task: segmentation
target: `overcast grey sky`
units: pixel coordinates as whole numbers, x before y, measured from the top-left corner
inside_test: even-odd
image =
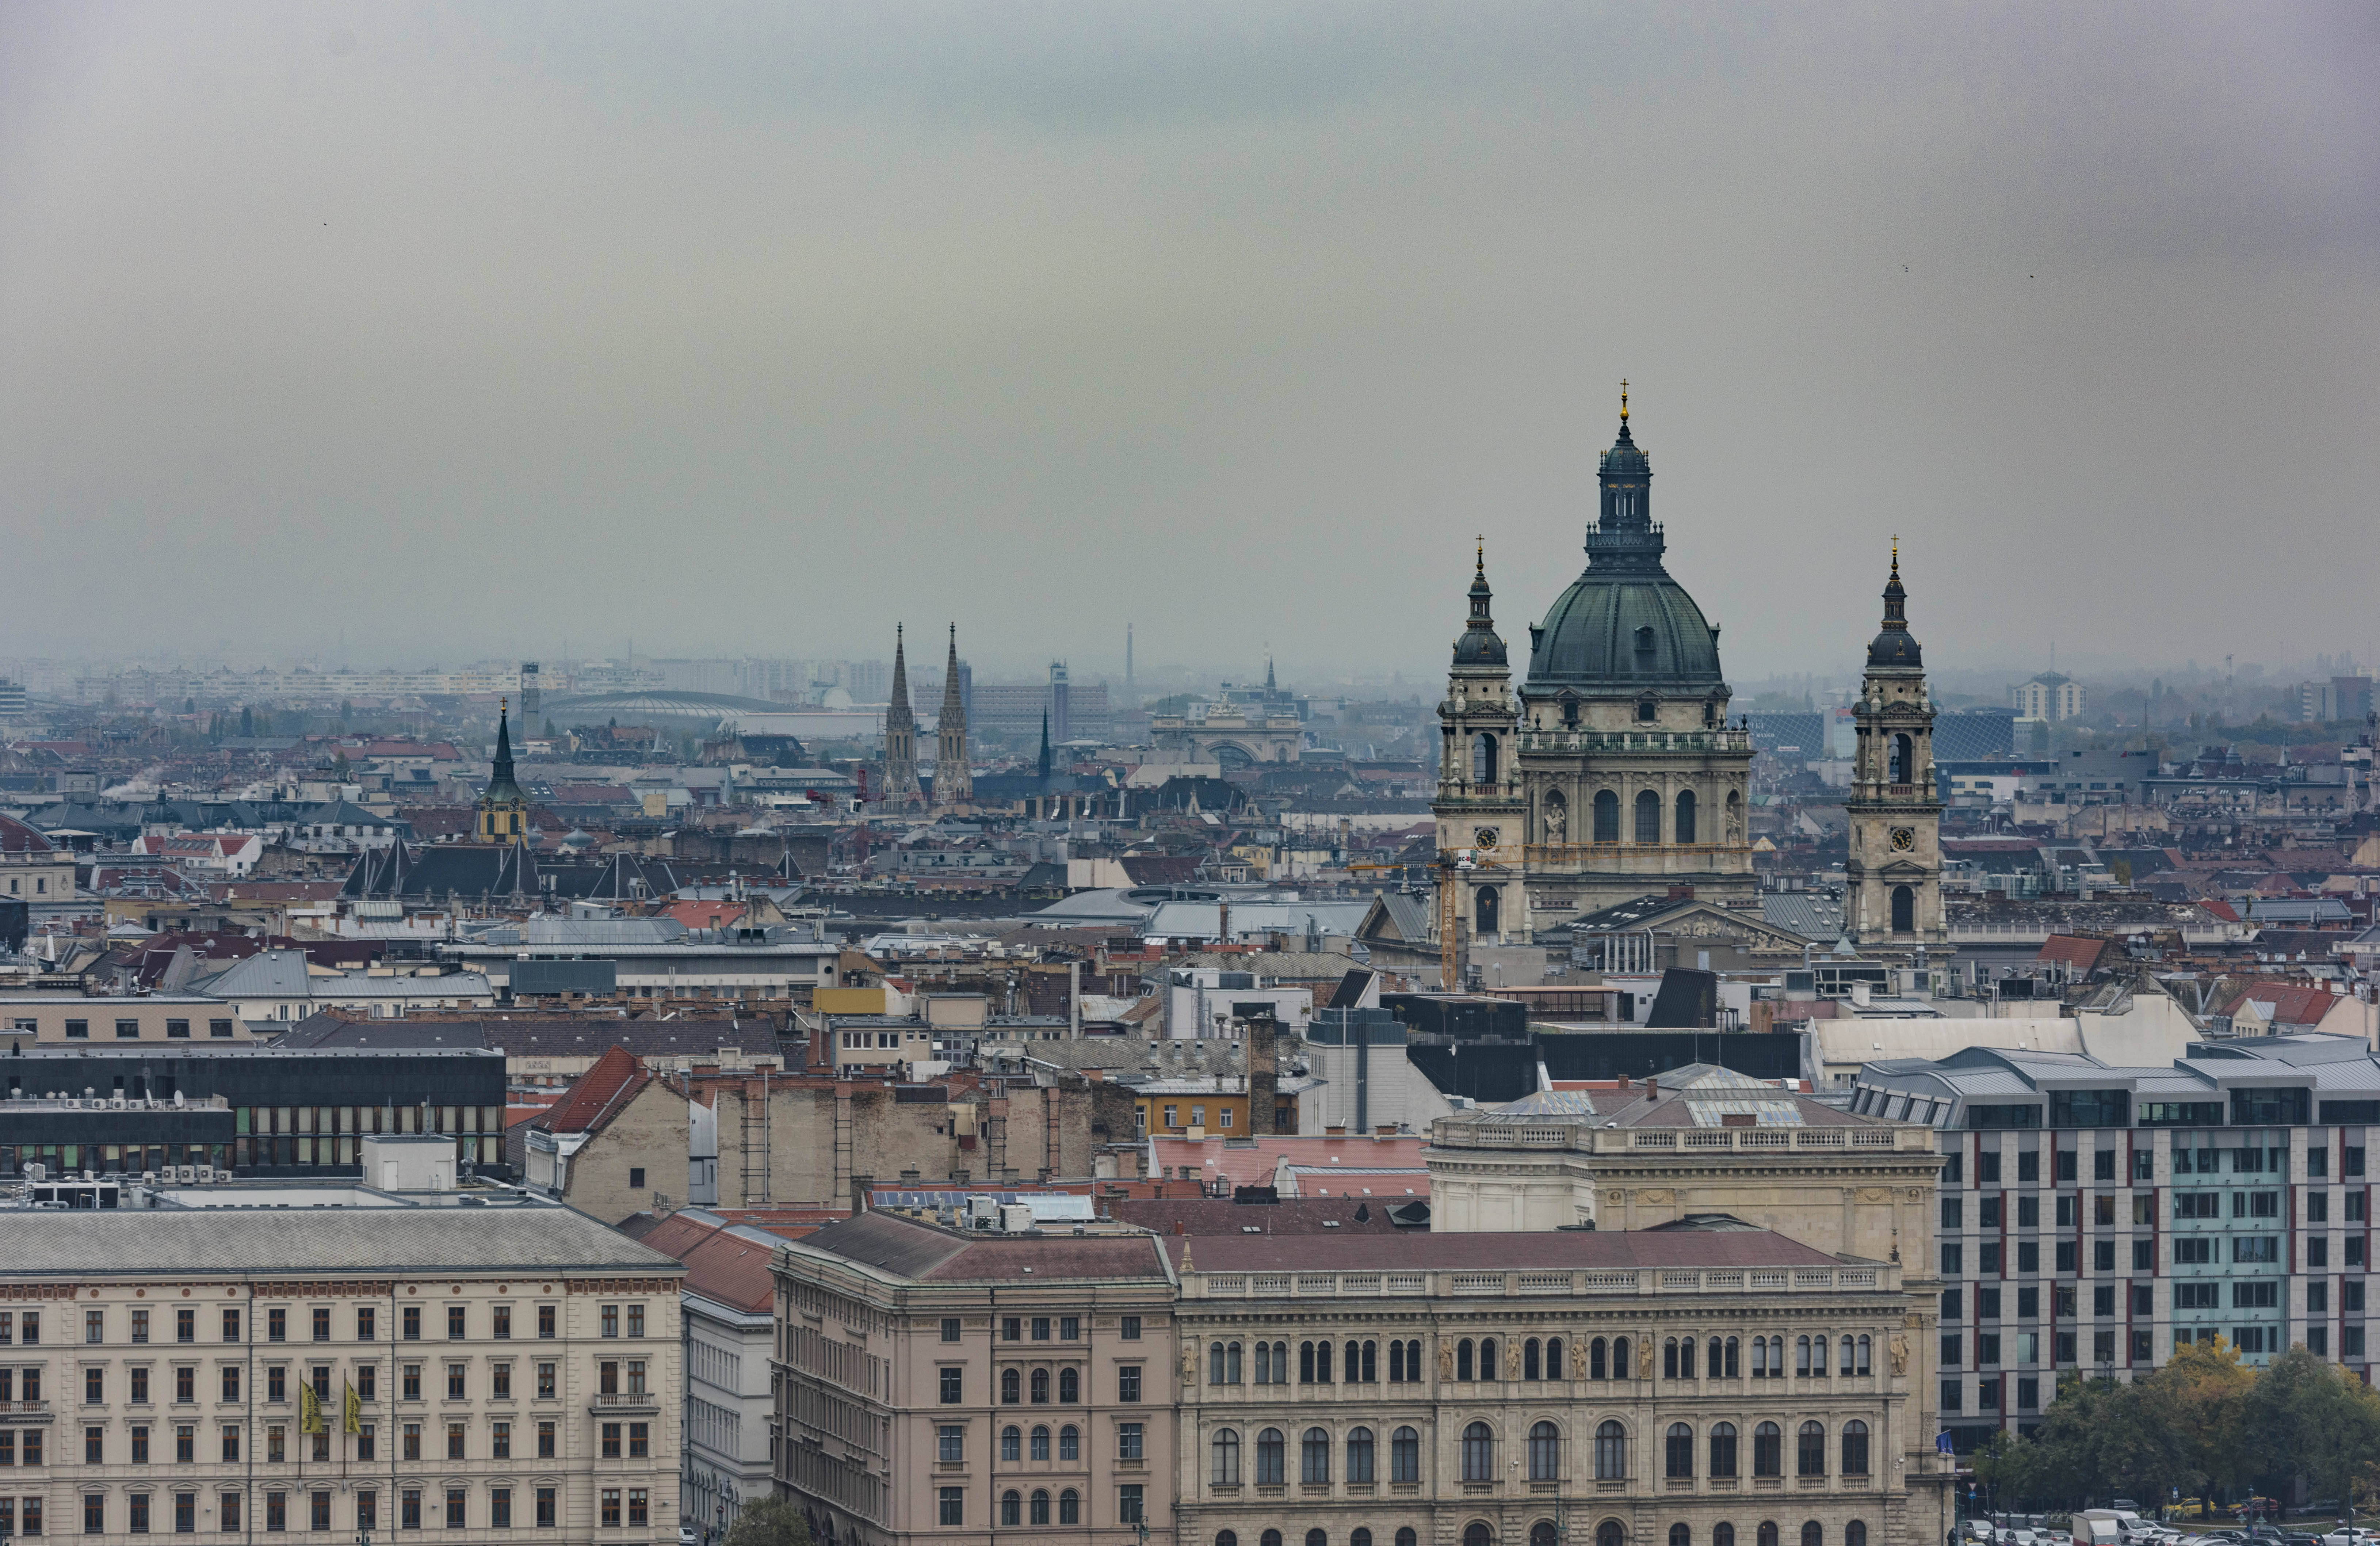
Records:
[[[2380,508],[2380,10],[2368,4],[1706,6],[1550,5],[131,6],[0,5],[0,653],[113,654],[154,648],[392,665],[578,651],[887,655],[896,617],[929,633],[953,617],[980,670],[1071,655],[1078,672],[1119,669],[1127,619],[1148,666],[1257,670],[1268,641],[1292,678],[1439,671],[1461,617],[1474,533],[1484,533],[1506,634],[1519,639],[1572,575],[1624,374],[1677,574],[1721,625],[1730,676],[1854,669],[1896,530],[1928,660],[1967,666],[2112,663],[2368,648]]]

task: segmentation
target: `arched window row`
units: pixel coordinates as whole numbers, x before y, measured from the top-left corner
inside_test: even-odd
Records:
[[[1705,1452],[1707,1477],[1731,1479],[1739,1475],[1739,1430],[1734,1423],[1720,1420],[1709,1426]],[[1828,1435],[1823,1423],[1806,1419],[1795,1428],[1795,1475],[1813,1478],[1828,1476]],[[1780,1478],[1783,1474],[1785,1430],[1775,1421],[1761,1421],[1753,1428],[1752,1471],[1758,1478]],[[1695,1475],[1696,1443],[1693,1425],[1682,1421],[1670,1423],[1664,1434],[1664,1473],[1670,1479],[1690,1479]],[[1864,1420],[1851,1419],[1844,1424],[1836,1442],[1840,1476],[1863,1477],[1868,1474],[1871,1433]]]
[[[1029,1405],[1050,1405],[1053,1387],[1052,1370],[1045,1367],[1030,1369],[1029,1376],[1014,1368],[1002,1369],[1000,1376],[1000,1400],[1002,1405],[1017,1405],[1027,1400],[1026,1394],[1029,1390]],[[1081,1373],[1077,1368],[1068,1367],[1056,1370],[1054,1385],[1058,1404],[1070,1405],[1079,1403]]]
[[[1421,1382],[1428,1376],[1420,1339],[1390,1340],[1385,1348],[1375,1339],[1350,1339],[1342,1344],[1309,1338],[1293,1346],[1288,1341],[1212,1342],[1208,1346],[1208,1380],[1211,1385],[1258,1384],[1378,1383],[1383,1375],[1391,1383]],[[1873,1374],[1875,1339],[1868,1335],[1805,1333],[1753,1336],[1669,1336],[1662,1340],[1658,1370],[1663,1381],[1751,1378],[1756,1380],[1869,1377]],[[1633,1378],[1630,1338],[1588,1338],[1583,1345],[1557,1338],[1462,1338],[1440,1349],[1456,1382],[1606,1380]],[[1057,1371],[1056,1393],[1060,1405],[1079,1401],[1079,1372],[1067,1369]],[[1014,1406],[1021,1401],[1019,1370],[1002,1373],[1002,1403]],[[1030,1380],[1034,1405],[1050,1401],[1050,1370],[1035,1369]]]
[[[1017,1490],[1012,1489],[1002,1492],[999,1501],[999,1515],[1002,1527],[1015,1528],[1029,1523],[1036,1526],[1047,1526],[1052,1523],[1052,1495],[1047,1489],[1035,1489],[1028,1497]],[[1081,1524],[1081,1495],[1076,1490],[1068,1487],[1055,1494],[1055,1522],[1063,1525]]]

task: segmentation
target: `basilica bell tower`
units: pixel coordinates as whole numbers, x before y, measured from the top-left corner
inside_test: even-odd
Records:
[[[1844,808],[1850,822],[1844,906],[1844,931],[1857,948],[1876,953],[1946,952],[1949,941],[1941,891],[1940,810],[1930,738],[1936,715],[1927,695],[1920,643],[1909,633],[1896,540],[1881,628],[1869,646],[1861,695],[1853,712],[1856,732],[1852,792]]]
[[[1454,642],[1446,699],[1439,705],[1442,747],[1438,795],[1433,806],[1440,853],[1468,850],[1475,856],[1470,867],[1460,870],[1462,925],[1480,943],[1526,938],[1521,874],[1526,809],[1515,765],[1519,724],[1505,642],[1494,630],[1491,590],[1484,573],[1484,542],[1477,554],[1465,630]]]

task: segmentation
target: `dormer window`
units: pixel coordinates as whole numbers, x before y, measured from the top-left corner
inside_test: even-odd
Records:
[[[1560,701],[1561,715],[1563,727],[1567,729],[1576,729],[1579,724],[1579,701],[1574,696],[1565,693]]]
[[[1640,655],[1652,655],[1656,648],[1654,628],[1649,626],[1641,626],[1634,630],[1634,650]]]
[[[1649,698],[1639,701],[1636,706],[1636,721],[1641,724],[1650,724],[1655,722],[1657,717],[1657,702]]]

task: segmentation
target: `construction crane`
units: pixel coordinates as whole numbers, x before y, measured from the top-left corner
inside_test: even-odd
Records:
[[[1438,917],[1440,948],[1442,990],[1448,992],[1461,992],[1463,961],[1459,871],[1484,870],[1504,870],[1509,868],[1496,859],[1480,857],[1472,849],[1440,849],[1438,860]]]

